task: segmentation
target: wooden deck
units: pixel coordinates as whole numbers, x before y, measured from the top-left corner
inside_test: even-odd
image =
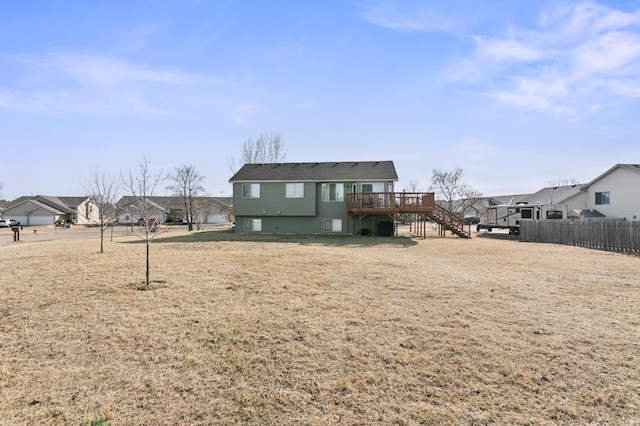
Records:
[[[414,214],[419,215],[423,218],[428,218],[442,225],[444,230],[449,230],[464,238],[471,238],[470,225],[458,216],[436,204],[434,193],[381,192],[377,193],[348,193],[346,203],[348,213],[362,217],[366,215],[387,214],[396,221],[399,214]]]

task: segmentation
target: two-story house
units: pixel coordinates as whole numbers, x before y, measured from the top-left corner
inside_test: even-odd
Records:
[[[566,201],[570,209],[583,210],[594,210],[601,213],[608,218],[624,218],[628,220],[640,220],[640,164],[617,164],[582,187],[580,192]]]
[[[347,198],[349,193],[380,193],[393,192],[394,183],[399,179],[392,161],[365,161],[359,162],[280,163],[268,164],[245,164],[230,180],[233,186],[233,206],[237,233],[315,234],[356,234],[361,232],[358,220],[347,212]],[[389,216],[385,214],[371,215],[371,226],[376,227],[380,222],[389,221]]]

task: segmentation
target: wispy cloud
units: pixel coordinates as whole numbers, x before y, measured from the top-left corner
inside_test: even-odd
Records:
[[[94,56],[83,56],[63,54],[54,54],[49,56],[49,62],[50,66],[57,68],[75,80],[87,83],[111,87],[113,86],[137,83],[168,84],[173,85],[188,84],[196,80],[195,76],[168,70],[156,69],[146,66],[125,61],[117,58]]]
[[[423,7],[408,3],[402,7],[396,2],[383,2],[374,6],[368,8],[361,11],[360,15],[366,22],[396,31],[446,32],[453,32],[457,25],[453,19],[449,19],[438,13],[432,8]]]
[[[476,48],[471,57],[466,59],[466,65],[476,70],[472,80],[465,73],[453,74],[453,79],[471,81],[475,84],[492,88],[481,92],[504,103],[517,107],[550,112],[554,114],[575,114],[579,111],[592,111],[600,109],[608,96],[638,97],[640,93],[640,9],[633,12],[622,12],[590,1],[559,9],[542,12],[536,26],[529,28],[508,28],[503,38],[474,36]],[[585,108],[585,104],[598,106]]]
[[[474,49],[463,54],[451,53],[454,57],[443,73],[448,82],[463,82],[472,86],[471,92],[480,93],[504,103],[521,108],[573,115],[580,111],[591,111],[606,107],[608,96],[640,97],[640,10],[624,11],[592,1],[582,1],[541,10],[533,22],[517,25],[511,23],[500,31],[495,32],[495,25],[491,26],[492,33],[465,34],[473,41]],[[463,28],[452,24],[454,16],[447,17],[445,9],[437,10],[433,4],[381,0],[380,4],[361,13],[361,17],[370,23],[398,31],[446,32],[460,35]],[[595,109],[584,105],[599,105]]]
[[[164,115],[172,105],[157,94],[179,90],[194,91],[214,80],[202,76],[154,67],[109,56],[85,55],[65,53],[50,53],[39,56],[2,56],[0,60],[18,71],[11,87],[3,88],[0,82],[0,108],[6,109],[57,112],[73,112],[100,115],[107,114]],[[225,84],[219,80],[214,84]]]

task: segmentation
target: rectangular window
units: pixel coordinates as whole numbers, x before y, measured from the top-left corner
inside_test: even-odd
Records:
[[[546,212],[546,218],[549,219],[561,219],[563,218],[563,214],[562,210],[550,210]]]
[[[333,201],[340,202],[344,201],[344,183],[326,184],[327,183],[321,185],[321,200],[325,202]]]
[[[324,219],[323,222],[323,230],[326,232],[342,232],[342,219]]]
[[[385,192],[385,184],[381,182],[377,182],[379,183],[365,183],[361,184],[362,192]]]
[[[260,184],[243,184],[242,187],[242,197],[245,198],[260,198]]]
[[[257,232],[261,232],[262,228],[262,219],[244,219],[244,230],[246,231]]]
[[[531,219],[533,218],[532,209],[524,209],[524,208],[520,210],[521,215],[521,219]]]
[[[285,197],[288,198],[304,198],[304,184],[302,183],[286,183],[285,188]]]
[[[595,204],[598,205],[610,204],[610,192],[596,192],[595,195]]]

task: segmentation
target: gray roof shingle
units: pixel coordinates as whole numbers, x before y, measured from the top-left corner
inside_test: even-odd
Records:
[[[398,177],[392,161],[364,161],[360,162],[329,162],[307,163],[281,163],[259,164],[246,164],[231,178],[229,182],[270,181],[313,181],[386,180],[398,181]]]

